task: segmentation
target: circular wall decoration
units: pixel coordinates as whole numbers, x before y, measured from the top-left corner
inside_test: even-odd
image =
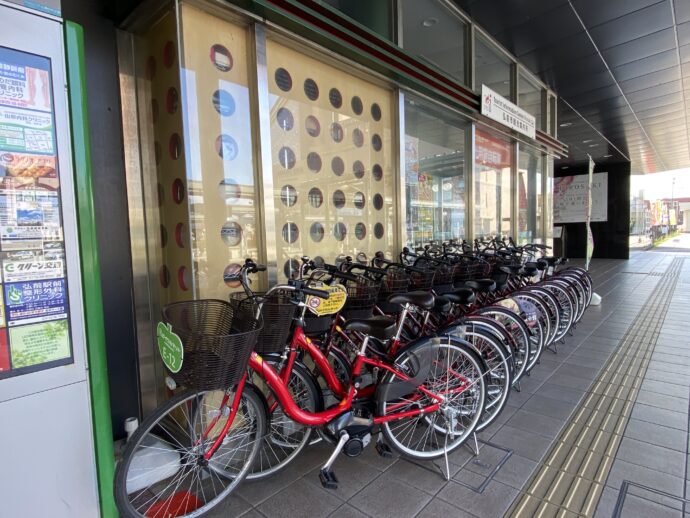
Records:
[[[361,192],[356,192],[353,198],[353,202],[354,206],[358,209],[362,209],[364,208],[366,204],[366,200],[365,195]]]
[[[228,246],[237,246],[241,242],[242,236],[242,228],[237,222],[228,221],[221,227],[221,237],[224,242]]]
[[[347,229],[346,225],[342,222],[339,222],[334,225],[333,232],[333,234],[336,240],[339,241],[343,241],[346,237],[347,233]]]
[[[322,166],[322,160],[319,154],[315,152],[310,152],[307,156],[307,166],[312,172],[317,173],[321,170]]]
[[[381,165],[375,163],[372,169],[372,175],[374,179],[374,180],[379,181],[383,178],[383,171]]]
[[[177,160],[181,156],[182,150],[181,141],[180,137],[177,133],[173,133],[169,139],[168,151],[170,156],[173,160]]]
[[[332,198],[332,202],[336,209],[340,209],[344,207],[346,203],[346,198],[344,193],[340,190],[337,190],[333,193]]]
[[[296,223],[292,222],[288,222],[283,225],[282,231],[282,235],[283,239],[286,243],[291,244],[295,243],[299,237],[299,229]]]
[[[156,124],[158,119],[159,112],[159,108],[158,103],[156,99],[152,99],[151,102],[151,110],[152,120],[153,124]]]
[[[375,194],[373,198],[373,205],[376,210],[381,210],[383,207],[384,202],[383,198],[381,194]]]
[[[181,204],[185,197],[185,187],[183,182],[179,177],[173,181],[172,186],[172,198],[175,204]]]
[[[342,96],[340,92],[337,88],[331,88],[329,92],[329,100],[331,104],[334,108],[338,109],[342,107]]]
[[[278,110],[276,117],[278,125],[282,130],[289,131],[294,127],[294,119],[293,115],[289,109],[283,107]]]
[[[384,235],[384,228],[383,224],[377,222],[374,226],[374,234],[377,239],[381,239]]]
[[[233,63],[233,59],[231,53],[225,46],[218,44],[214,44],[210,49],[209,56],[212,63],[219,71],[226,72],[232,69]]]
[[[351,101],[351,107],[353,111],[356,115],[361,115],[363,111],[363,105],[362,101],[359,96],[354,96]]]
[[[358,128],[357,128],[353,130],[352,135],[353,142],[356,147],[362,147],[364,143],[364,136],[362,131]]]
[[[305,127],[308,134],[312,137],[318,137],[321,129],[320,124],[317,118],[313,115],[309,115],[306,119],[305,123]]]
[[[215,110],[222,116],[229,116],[233,115],[236,109],[236,104],[234,98],[231,93],[226,90],[221,89],[214,92],[212,98],[212,102]]]
[[[166,68],[171,68],[175,61],[175,47],[173,41],[168,41],[165,45],[163,49],[163,63]]]
[[[183,291],[187,291],[191,285],[191,282],[189,270],[184,266],[180,266],[177,273],[177,277],[179,288]]]
[[[176,113],[179,105],[179,95],[177,91],[174,87],[170,87],[167,91],[166,98],[166,109],[167,113],[172,114]]]
[[[291,169],[295,166],[296,158],[294,152],[289,147],[283,146],[279,151],[278,155],[279,163],[286,169]]]
[[[292,79],[290,73],[286,69],[282,68],[278,68],[275,73],[274,79],[279,89],[286,92],[290,91],[292,87]]]
[[[339,157],[337,156],[332,159],[331,163],[331,167],[333,172],[336,176],[341,176],[344,172],[345,166],[343,160]]]
[[[288,207],[291,207],[295,205],[297,201],[297,192],[295,188],[291,185],[286,185],[281,188],[281,192],[280,197],[283,204]]]
[[[175,239],[176,245],[180,248],[186,248],[187,240],[187,234],[185,230],[184,224],[180,222],[181,223],[177,223],[175,230]]]
[[[241,269],[241,265],[237,263],[231,263],[225,267],[223,274],[224,281],[227,286],[231,288],[237,288],[241,286],[241,282],[238,280],[225,280],[227,277],[237,275]]]
[[[366,236],[367,230],[366,231],[366,226],[364,223],[360,222],[356,224],[354,233],[355,233],[356,238],[359,240],[363,240]]]
[[[288,279],[296,278],[299,273],[300,265],[299,261],[295,259],[289,259],[284,265],[283,269],[285,277],[290,278]]]
[[[161,248],[165,248],[167,244],[168,240],[168,235],[167,230],[164,225],[160,224],[160,232]]]
[[[311,225],[310,230],[310,235],[311,239],[315,242],[321,242],[325,234],[325,230],[322,224],[318,222],[316,222]]]
[[[330,134],[334,142],[338,143],[343,141],[344,135],[344,131],[342,127],[339,123],[335,122],[331,124]]]
[[[166,265],[162,265],[159,270],[159,280],[162,287],[165,288],[169,287],[171,276],[169,270]]]
[[[241,189],[237,182],[232,179],[226,178],[219,183],[218,189],[220,198],[226,202],[235,202],[240,199],[241,195]]]
[[[151,80],[155,77],[156,73],[157,64],[155,59],[153,56],[149,56],[146,63],[145,71],[145,75],[146,79]]]
[[[360,161],[358,160],[353,163],[353,172],[356,178],[359,179],[363,178],[365,173],[365,169],[364,164]]]
[[[317,83],[313,79],[309,78],[304,81],[304,90],[306,97],[312,101],[316,101],[319,96],[319,89]]]
[[[227,134],[220,134],[216,139],[215,144],[215,148],[218,155],[224,160],[228,161],[233,160],[237,157],[239,152],[239,148],[237,143],[233,137]]]
[[[375,151],[380,151],[382,148],[382,140],[380,136],[381,135],[375,134],[372,137],[372,146]]]
[[[376,121],[380,121],[382,116],[381,108],[380,107],[377,103],[373,103],[371,107],[371,112],[372,118]]]
[[[317,208],[321,207],[323,200],[323,195],[321,189],[314,187],[309,190],[308,197],[309,202],[312,207]]]
[[[159,142],[155,141],[154,144],[154,157],[156,165],[159,165],[161,161],[162,155],[161,147]]]

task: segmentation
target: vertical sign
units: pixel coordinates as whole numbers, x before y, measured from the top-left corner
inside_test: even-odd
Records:
[[[73,359],[69,328],[67,287],[55,126],[50,59],[0,46],[0,379],[72,363]]]
[[[591,220],[592,206],[592,194],[593,174],[594,164],[593,159],[589,155],[589,165],[587,189],[587,200],[586,221],[587,235],[586,258],[585,268],[587,271],[593,254],[594,242],[590,224]]]

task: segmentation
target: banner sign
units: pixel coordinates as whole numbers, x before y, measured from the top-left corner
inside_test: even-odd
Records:
[[[587,200],[586,219],[587,237],[586,254],[585,269],[588,270],[593,253],[594,244],[593,235],[591,229],[592,204],[593,180],[593,175],[594,163],[590,155],[589,160],[589,171],[587,176],[588,180],[587,187]]]
[[[589,187],[589,175],[579,175],[554,178],[554,224],[575,223],[583,223],[587,221],[587,209],[591,206],[591,214],[590,221],[595,222],[607,221],[608,173],[592,174],[591,193]],[[589,201],[590,194],[593,199],[590,205]]]
[[[492,90],[485,85],[482,85],[482,91],[481,114],[533,139],[536,139],[536,121],[535,117]]]
[[[475,160],[477,164],[493,169],[501,169],[511,167],[511,153],[510,146],[507,142],[495,137],[490,134],[477,129],[475,133]]]

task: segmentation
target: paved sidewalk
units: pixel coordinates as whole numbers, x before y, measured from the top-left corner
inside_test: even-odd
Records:
[[[371,446],[358,458],[339,457],[334,467],[341,483],[337,490],[327,491],[319,484],[318,469],[333,448],[323,443],[309,447],[285,472],[263,482],[246,483],[211,516],[302,517],[384,517],[443,516],[450,517],[549,516],[646,517],[659,516],[684,518],[688,464],[688,410],[690,394],[690,342],[686,326],[690,319],[690,254],[638,252],[629,261],[595,260],[591,268],[596,290],[603,298],[602,306],[590,307],[575,331],[558,350],[558,354],[545,351],[540,365],[522,383],[522,392],[512,392],[506,408],[495,424],[480,435],[480,454],[475,457],[468,447],[451,454],[451,481],[444,480],[434,463],[416,464],[400,458],[382,459]]]

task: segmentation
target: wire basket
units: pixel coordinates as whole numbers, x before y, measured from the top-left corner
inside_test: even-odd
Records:
[[[378,299],[381,300],[387,299],[391,294],[407,292],[410,284],[410,276],[404,269],[394,266],[389,266],[386,270],[386,274],[382,279]]]
[[[452,284],[454,278],[455,266],[453,265],[440,264],[436,269],[433,281],[433,286],[442,286]]]
[[[477,264],[473,261],[463,260],[455,264],[454,280],[453,280],[454,284],[458,284],[475,278],[478,271]]]
[[[411,291],[418,290],[429,290],[433,285],[434,277],[436,272],[432,269],[418,269],[418,271],[410,271],[410,282],[409,287]]]
[[[269,298],[263,299],[265,293],[255,292],[255,296],[259,301],[263,300],[261,307],[261,313],[264,325],[258,337],[254,350],[260,355],[278,352],[282,352],[286,347],[294,319],[299,308],[291,300],[290,292],[278,290],[272,293]],[[244,301],[250,300],[244,292],[237,292],[230,295],[231,300]]]
[[[205,299],[169,304],[163,308],[163,321],[171,326],[171,331],[180,337],[183,345],[183,360],[179,372],[172,372],[166,367],[170,376],[177,384],[191,389],[202,390],[228,389],[237,384],[245,371],[251,354],[261,330],[261,319],[256,317],[256,308],[252,303],[229,302],[212,299]]]
[[[360,276],[359,275],[356,281],[348,280],[345,284],[347,292],[347,299],[345,303],[344,310],[350,310],[371,308],[375,305],[381,286],[381,281],[377,281]]]

